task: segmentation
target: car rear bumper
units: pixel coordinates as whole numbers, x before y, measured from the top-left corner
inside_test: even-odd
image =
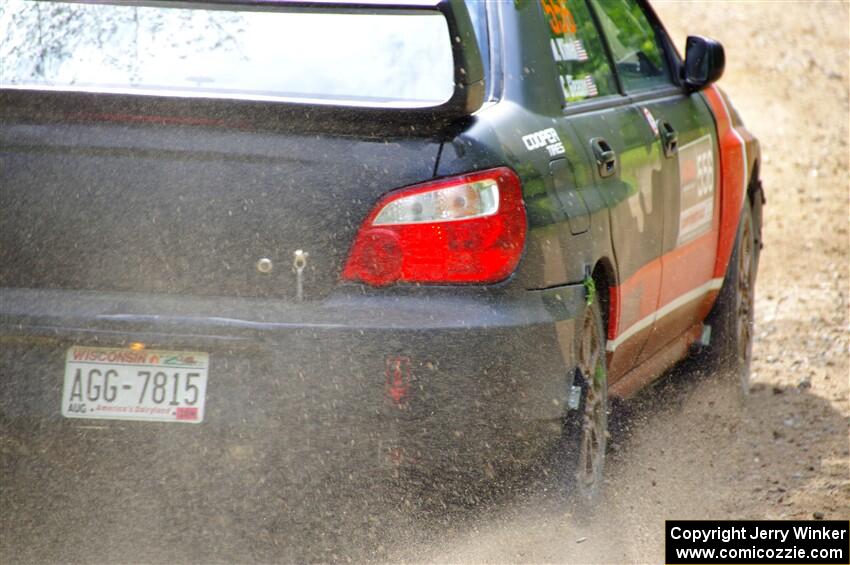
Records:
[[[266,515],[268,524],[316,504],[324,492],[336,505],[335,485],[356,485],[360,491],[405,467],[473,479],[483,477],[502,464],[523,463],[537,456],[557,438],[567,395],[567,375],[571,367],[576,318],[584,309],[584,287],[576,285],[510,297],[435,291],[414,295],[338,296],[319,304],[295,305],[256,299],[210,299],[42,290],[5,289],[0,292],[0,420],[2,495],[19,516],[36,507],[38,517],[67,511],[68,500],[113,524],[121,522],[120,502],[135,498],[177,521],[184,513],[209,515],[244,507],[251,516]],[[135,341],[149,348],[208,352],[210,360],[204,421],[195,425],[64,418],[60,412],[65,353],[71,345],[126,346]],[[140,500],[138,492],[159,493]]]

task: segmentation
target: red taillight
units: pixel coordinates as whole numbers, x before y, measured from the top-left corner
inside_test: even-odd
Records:
[[[431,182],[389,193],[379,202],[360,228],[342,274],[343,279],[382,286],[398,282],[436,284],[471,283],[494,283],[505,279],[515,270],[523,250],[527,226],[520,180],[512,170],[503,167]]]

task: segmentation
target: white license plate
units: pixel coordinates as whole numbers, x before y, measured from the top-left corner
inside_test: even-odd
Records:
[[[67,418],[103,419],[198,423],[203,421],[209,358],[207,353],[74,346],[67,350],[61,412]]]

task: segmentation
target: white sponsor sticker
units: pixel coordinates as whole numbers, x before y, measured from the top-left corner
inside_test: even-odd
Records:
[[[642,110],[645,117],[656,138],[659,137],[660,134],[657,122],[653,115],[649,109],[643,106]]]
[[[680,213],[677,246],[688,242],[710,230],[714,214],[715,186],[714,151],[711,137],[707,135],[679,148],[678,155],[680,178]]]
[[[537,131],[523,136],[522,140],[527,150],[532,151],[545,147],[550,157],[563,154],[565,150],[557,132],[554,128],[548,128],[546,129]]]

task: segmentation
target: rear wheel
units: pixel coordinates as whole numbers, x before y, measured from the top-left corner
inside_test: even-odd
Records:
[[[721,291],[708,322],[711,326],[713,334],[710,345],[705,353],[705,359],[710,369],[717,370],[734,375],[739,380],[742,393],[746,395],[749,391],[753,336],[755,285],[757,266],[756,229],[750,204],[747,199],[742,212],[735,244]]]
[[[599,301],[595,301],[585,312],[581,329],[581,338],[574,384],[581,387],[582,394],[578,409],[570,412],[565,419],[564,432],[563,468],[570,495],[582,506],[597,501],[601,491],[606,454],[608,427],[608,409],[607,376],[605,354],[605,334]]]

